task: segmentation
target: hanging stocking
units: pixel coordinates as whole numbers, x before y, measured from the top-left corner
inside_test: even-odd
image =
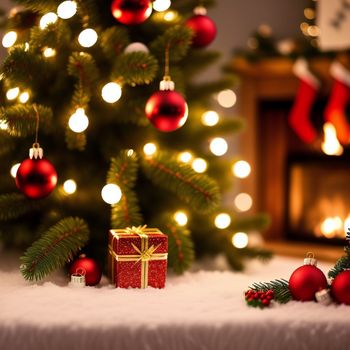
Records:
[[[311,143],[316,139],[317,135],[316,131],[310,120],[310,112],[317,94],[320,84],[319,80],[316,77],[309,69],[307,62],[303,59],[298,59],[295,63],[293,69],[295,75],[300,79],[300,83],[294,103],[288,119],[291,127],[303,142],[307,143]]]
[[[350,128],[346,116],[345,112],[346,106],[350,99],[350,73],[342,64],[338,62],[334,62],[331,66],[330,72],[334,80],[331,93],[329,99],[328,103],[325,110],[325,120],[333,124],[336,130],[337,136],[341,144],[348,144],[350,140]]]

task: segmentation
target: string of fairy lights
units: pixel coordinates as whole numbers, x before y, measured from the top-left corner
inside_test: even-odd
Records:
[[[57,13],[50,12],[42,16],[39,22],[39,26],[43,31],[50,24],[55,23],[58,19],[67,20],[73,17],[78,12],[78,4],[74,1],[68,0],[61,3],[57,8]],[[84,132],[89,127],[89,119],[83,107],[79,106],[68,119],[68,126],[73,132],[78,133]],[[197,156],[188,150],[184,150],[178,154],[178,160],[191,166],[196,173],[205,173],[209,167],[206,160]],[[118,102],[122,96],[122,86],[116,81],[112,81],[105,84],[101,90],[101,96],[104,101],[111,104]],[[101,196],[104,202],[111,205],[117,204],[121,199],[123,194],[119,186],[114,183],[104,185],[101,191]],[[95,45],[98,40],[98,33],[85,22],[85,27],[78,36],[78,42],[84,48],[89,48]],[[229,151],[229,145],[226,139],[222,137],[213,137],[208,144],[208,150],[217,157],[223,157]],[[170,11],[171,0],[154,0],[153,9],[163,14],[163,21],[173,21],[177,15],[175,11]],[[18,87],[10,87],[6,93],[6,98],[10,101],[24,103],[30,101],[30,91],[22,90]],[[234,206],[238,212],[246,212],[250,210],[254,201],[248,193],[238,193],[234,199]],[[226,89],[217,94],[217,103],[224,108],[232,108],[235,104],[237,99],[234,90]],[[243,179],[249,176],[251,169],[249,163],[244,160],[237,160],[232,165],[232,174],[239,179]],[[220,116],[216,111],[208,110],[201,115],[201,123],[206,127],[212,127],[220,123]],[[213,219],[213,223],[217,229],[226,229],[230,226],[232,218],[228,212],[217,213]],[[66,179],[59,190],[66,196],[74,195],[78,189],[78,185],[74,179]],[[248,235],[244,232],[235,232],[232,237],[232,244],[237,248],[245,248],[248,244]],[[17,43],[18,35],[14,30],[8,32],[3,36],[2,45],[8,49]],[[180,209],[174,213],[174,220],[181,226],[186,226],[190,218],[186,210]],[[151,157],[157,154],[158,147],[155,141],[149,141],[143,145],[143,151],[146,157]],[[42,49],[43,58],[52,59],[58,54],[54,48],[46,47]],[[131,43],[124,52],[133,51],[132,44],[139,50],[148,51],[147,47],[141,43]],[[11,166],[10,175],[15,178],[20,162]],[[7,129],[7,123],[0,120],[0,129]],[[127,155],[131,156],[135,151],[129,150]],[[25,49],[29,50],[29,44],[25,42]]]

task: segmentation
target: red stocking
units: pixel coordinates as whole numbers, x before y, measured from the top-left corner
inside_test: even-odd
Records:
[[[325,111],[325,120],[333,124],[336,130],[337,136],[341,144],[348,144],[350,140],[350,128],[346,116],[345,112],[346,106],[350,99],[350,72],[346,70],[346,68],[338,62],[334,62],[331,66],[331,74],[334,79],[333,85],[330,97],[327,105]]]
[[[316,139],[317,135],[316,131],[310,120],[310,113],[320,85],[319,81],[309,70],[307,63],[304,59],[298,59],[294,65],[293,70],[295,75],[300,79],[300,83],[292,109],[289,116],[289,124],[302,141],[306,143],[311,143]]]

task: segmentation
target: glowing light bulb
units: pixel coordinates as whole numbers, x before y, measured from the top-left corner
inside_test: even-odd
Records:
[[[171,1],[169,0],[155,0],[153,3],[153,9],[159,12],[162,12],[168,10],[171,5]]]
[[[247,234],[243,232],[238,232],[234,234],[232,238],[232,243],[234,246],[235,247],[240,249],[245,248],[248,244],[249,239]]]
[[[73,132],[80,133],[86,130],[89,124],[89,120],[85,113],[85,110],[82,108],[78,108],[74,114],[72,114],[70,118],[68,123],[69,127]]]
[[[176,18],[176,13],[173,11],[167,11],[164,15],[163,17],[165,21],[171,22],[172,21]]]
[[[43,52],[43,56],[47,58],[53,57],[56,56],[56,50],[52,48],[46,47]]]
[[[64,1],[58,6],[57,11],[58,16],[63,19],[68,19],[72,17],[76,14],[77,10],[77,5],[75,1]]]
[[[108,103],[113,103],[117,102],[120,98],[122,94],[122,90],[119,84],[118,84],[114,82],[110,82],[103,86],[101,94],[103,99],[103,100]]]
[[[103,201],[107,203],[112,205],[118,203],[120,200],[122,196],[122,194],[121,190],[119,186],[115,184],[106,184],[102,189],[101,194]]]
[[[8,100],[13,100],[17,98],[19,94],[20,91],[18,87],[17,87],[9,89],[6,93],[6,96]]]
[[[129,149],[127,152],[127,156],[130,157],[133,155],[134,155],[135,151],[133,149]]]
[[[145,155],[150,156],[154,155],[155,154],[157,150],[157,146],[153,143],[152,142],[145,144],[143,148],[143,150],[145,154]]]
[[[24,92],[22,92],[19,96],[19,101],[22,103],[26,103],[29,99],[30,96],[28,92],[26,91]]]
[[[20,163],[16,163],[18,164],[15,164],[11,167],[10,172],[11,176],[14,178],[16,178],[17,173],[18,169],[21,164]]]
[[[178,158],[181,162],[188,163],[192,160],[193,156],[190,152],[186,151],[185,152],[181,152],[178,157]]]
[[[25,42],[25,51],[27,52],[29,50],[30,46],[28,42]]]
[[[228,227],[229,226],[231,222],[231,218],[229,214],[225,213],[219,213],[215,218],[214,223],[216,227],[220,229],[224,229]]]
[[[234,165],[232,167],[232,171],[235,176],[239,178],[244,178],[248,177],[251,171],[251,167],[250,167],[249,163],[243,160],[241,160],[234,163]]]
[[[252,208],[253,201],[250,195],[246,193],[241,193],[237,195],[234,200],[235,207],[241,212],[243,212],[247,211]]]
[[[70,179],[68,180],[66,180],[63,185],[63,188],[66,194],[72,194],[76,192],[77,186],[76,182],[74,180]]]
[[[200,158],[197,158],[193,160],[192,165],[193,170],[197,172],[198,173],[202,173],[206,171],[207,167],[207,163],[204,159]]]
[[[229,89],[227,89],[220,92],[217,97],[218,102],[222,107],[229,108],[234,106],[236,102],[237,98],[235,92]]]
[[[91,29],[92,28],[88,28],[86,29],[85,29],[80,33],[78,37],[78,41],[80,45],[87,48],[91,47],[97,42],[98,36],[95,30]]]
[[[323,127],[324,135],[324,142],[322,142],[321,147],[322,150],[325,154],[338,156],[342,154],[343,152],[343,148],[341,144],[339,142],[336,134],[336,130],[333,124],[328,122],[326,123],[325,123]]]
[[[206,111],[201,117],[201,121],[203,125],[209,126],[213,126],[217,124],[219,120],[219,116],[217,112],[213,111]]]
[[[48,13],[42,16],[40,20],[39,25],[41,29],[45,29],[49,24],[52,24],[56,22],[58,18],[58,17],[55,13],[51,12]]]
[[[188,218],[185,212],[181,211],[177,211],[174,215],[174,218],[177,223],[181,226],[185,226],[187,224],[188,220]]]
[[[8,129],[8,125],[6,120],[0,120],[0,130],[6,130]]]
[[[2,42],[3,47],[8,48],[12,47],[15,43],[17,40],[17,33],[14,31],[9,31],[11,32],[7,32],[3,37]]]
[[[225,139],[218,137],[216,138],[214,138],[210,143],[210,150],[213,154],[217,156],[221,156],[225,154],[226,153],[228,149],[228,145]]]

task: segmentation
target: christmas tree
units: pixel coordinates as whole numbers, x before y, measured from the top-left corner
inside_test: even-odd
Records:
[[[174,1],[169,9],[170,1],[124,0],[98,1],[16,0],[20,6],[11,11],[6,21],[6,32],[2,44],[9,49],[1,70],[1,123],[0,152],[2,168],[0,184],[0,200],[1,240],[6,247],[25,247],[21,269],[25,279],[38,280],[73,258],[81,249],[105,265],[108,229],[144,225],[160,228],[169,238],[169,264],[178,274],[187,269],[196,255],[224,253],[233,268],[243,269],[243,258],[268,257],[269,253],[259,248],[243,245],[239,249],[230,243],[234,233],[263,227],[267,221],[264,215],[246,217],[222,206],[221,193],[230,188],[233,179],[232,158],[220,157],[226,152],[227,144],[224,138],[239,130],[243,124],[240,119],[222,116],[219,121],[215,112],[205,113],[214,105],[213,94],[233,86],[234,79],[228,75],[214,81],[198,82],[197,77],[220,56],[205,48],[215,37],[215,27],[202,6],[193,13],[198,1]],[[214,1],[206,1],[201,4],[210,7]],[[32,144],[31,159],[25,159]]]

